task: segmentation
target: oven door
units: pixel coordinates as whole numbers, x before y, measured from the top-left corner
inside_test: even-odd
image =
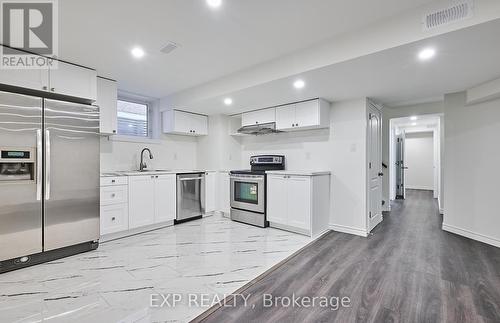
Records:
[[[265,177],[260,175],[245,175],[231,174],[230,180],[231,202],[231,208],[233,208],[255,212],[260,213],[265,213]]]

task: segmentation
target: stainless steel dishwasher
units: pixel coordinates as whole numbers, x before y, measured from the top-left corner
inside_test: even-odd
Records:
[[[205,199],[205,173],[193,173],[177,174],[177,210],[175,224],[196,219],[200,219],[205,209],[204,201]]]

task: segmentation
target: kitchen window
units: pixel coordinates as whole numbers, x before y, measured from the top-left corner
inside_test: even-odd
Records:
[[[149,107],[147,103],[141,103],[120,99],[119,98],[117,105],[118,133],[120,135],[128,136],[145,137],[145,138],[149,137]]]

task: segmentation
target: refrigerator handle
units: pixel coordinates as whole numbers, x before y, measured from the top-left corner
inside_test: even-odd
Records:
[[[42,196],[42,171],[43,173],[42,166],[42,132],[39,128],[36,132],[37,151],[36,152],[36,165],[37,169],[36,170],[36,197],[38,201],[41,200]]]
[[[50,131],[46,129],[45,136],[46,141],[45,152],[45,177],[46,181],[45,190],[45,199],[48,200],[50,199],[50,180],[51,174],[50,176],[51,170],[51,165],[50,156],[51,152],[50,145]]]

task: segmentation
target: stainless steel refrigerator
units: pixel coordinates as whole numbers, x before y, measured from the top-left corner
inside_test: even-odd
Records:
[[[99,156],[100,143],[99,136],[99,112],[98,107],[0,91],[0,273],[85,251],[97,248],[99,236],[99,175],[100,171]]]

